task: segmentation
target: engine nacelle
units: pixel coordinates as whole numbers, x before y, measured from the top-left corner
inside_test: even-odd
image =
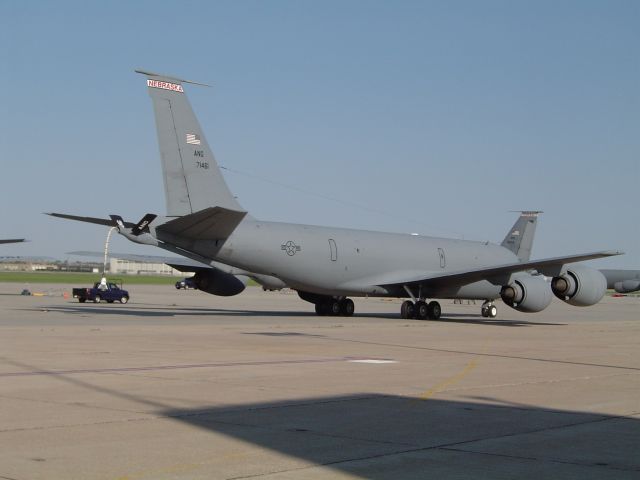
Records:
[[[276,277],[272,276],[256,274],[252,274],[251,278],[262,286],[263,290],[267,291],[271,291],[280,290],[287,287],[283,281]]]
[[[219,296],[233,296],[242,292],[245,288],[245,284],[236,276],[217,270],[199,270],[193,277],[195,283],[198,289],[211,294]]]
[[[548,284],[542,276],[523,276],[515,278],[511,283],[502,287],[500,294],[502,299],[505,304],[519,311],[531,313],[541,311],[548,307],[552,299],[551,291]]]
[[[634,292],[640,290],[640,280],[624,280],[626,281],[615,282],[614,287],[615,291],[619,293],[629,293]]]
[[[575,265],[570,265],[565,273],[552,279],[551,288],[555,296],[569,304],[576,306],[590,306],[599,302],[605,294],[607,286],[607,282],[605,276],[599,271],[595,269],[583,266]]]

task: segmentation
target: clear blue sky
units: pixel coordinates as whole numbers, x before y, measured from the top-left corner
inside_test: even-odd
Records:
[[[220,164],[241,173],[224,173],[244,207],[261,219],[500,241],[516,217],[509,210],[544,209],[533,251],[535,258],[613,248],[627,251],[627,256],[594,263],[599,266],[640,268],[640,1],[571,1],[392,1],[36,2],[0,2],[0,94],[1,216],[0,238],[27,236],[30,244],[2,246],[0,255],[46,255],[64,259],[68,250],[101,250],[107,228],[49,218],[40,212],[55,211],[97,216],[116,213],[135,221],[147,212],[164,213],[163,187],[151,105],[143,78],[132,71],[138,67],[213,84],[214,88],[189,87],[188,94]],[[161,250],[143,249],[118,236],[111,250],[162,254]]]

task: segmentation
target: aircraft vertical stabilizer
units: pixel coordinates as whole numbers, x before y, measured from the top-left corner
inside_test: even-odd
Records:
[[[500,245],[510,250],[522,261],[528,261],[531,255],[532,247],[539,214],[544,212],[538,211],[522,211],[520,216],[504,239]]]
[[[135,70],[147,77],[148,90],[153,103],[164,178],[167,215],[172,216],[188,215],[212,207],[219,207],[240,211],[241,207],[230,191],[225,181],[182,87],[182,83],[196,83],[144,71]]]

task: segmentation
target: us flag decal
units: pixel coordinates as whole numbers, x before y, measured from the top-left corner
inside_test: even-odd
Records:
[[[200,137],[198,135],[194,134],[187,133],[186,136],[186,142],[187,144],[200,145],[201,143]]]

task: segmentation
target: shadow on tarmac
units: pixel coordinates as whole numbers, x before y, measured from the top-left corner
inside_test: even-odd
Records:
[[[640,422],[636,418],[560,410],[506,402],[490,397],[468,397],[467,401],[440,400],[373,393],[303,398],[272,402],[244,403],[228,406],[203,406],[196,408],[175,408],[168,404],[132,391],[123,392],[92,383],[79,375],[56,374],[51,377],[72,387],[91,390],[109,397],[125,399],[145,407],[161,418],[168,418],[180,423],[242,441],[248,447],[236,447],[249,460],[234,462],[233,478],[243,478],[281,472],[287,478],[301,478],[318,466],[324,467],[312,478],[331,478],[331,471],[355,478],[375,480],[440,478],[507,479],[571,478],[590,479],[637,479],[640,475],[640,459],[637,446],[640,439]],[[264,460],[263,450],[285,455],[282,461]],[[38,368],[5,358],[0,358],[5,363],[28,369]],[[216,456],[217,437],[211,436],[211,455]]]
[[[165,318],[170,317],[184,316],[207,317],[224,316],[284,318],[299,317],[318,317],[313,311],[265,311],[184,307],[165,305],[142,306],[128,304],[127,306],[116,304],[111,305],[89,304],[80,305],[79,304],[57,305],[26,309],[20,309],[27,311],[40,311],[44,309],[54,312],[85,315],[89,313],[100,315],[110,315]],[[561,326],[567,324],[561,323],[540,322],[517,320],[485,318],[478,314],[445,314],[438,320],[412,320],[400,319],[399,315],[386,313],[382,314],[368,313],[361,313],[348,318],[355,319],[375,318],[382,319],[401,320],[405,322],[440,322],[509,327],[523,327],[540,325],[549,326],[557,325]],[[327,320],[349,320],[344,317],[326,317]]]
[[[538,408],[526,405],[507,405],[484,397],[481,403],[409,398],[391,395],[362,394],[353,396],[318,397],[280,402],[186,410],[168,409],[163,414],[193,426],[244,441],[281,454],[359,478],[375,480],[390,479],[457,478],[489,479],[512,478],[637,478],[640,474],[640,461],[637,455],[637,443],[640,438],[640,422],[632,418]],[[236,472],[238,477],[264,474],[263,466],[249,463]],[[317,478],[330,478],[331,474],[326,471]],[[300,467],[302,477],[308,467]]]

